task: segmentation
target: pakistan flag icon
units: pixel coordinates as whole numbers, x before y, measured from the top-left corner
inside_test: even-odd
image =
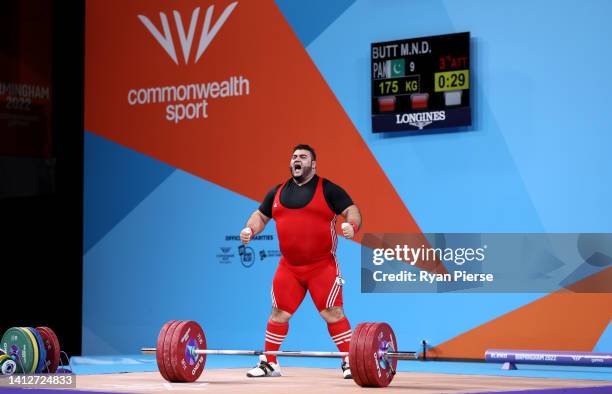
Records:
[[[389,77],[401,77],[405,76],[405,61],[402,57],[402,59],[398,59],[390,60],[387,61],[388,73]]]

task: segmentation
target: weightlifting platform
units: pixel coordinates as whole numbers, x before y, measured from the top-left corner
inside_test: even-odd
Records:
[[[90,391],[151,393],[156,392],[191,393],[199,391],[218,393],[306,393],[310,394],[314,391],[326,393],[339,393],[371,391],[414,393],[428,394],[432,393],[486,393],[507,391],[597,387],[612,392],[612,382],[603,381],[491,376],[400,372],[396,376],[392,385],[383,389],[375,388],[363,389],[350,380],[341,379],[337,369],[321,368],[287,367],[283,369],[283,376],[276,378],[246,378],[244,369],[231,368],[207,369],[195,383],[168,383],[156,372],[93,375],[82,375],[77,377],[77,389]]]
[[[484,393],[524,391],[523,394],[547,393],[588,394],[612,392],[612,372],[607,368],[538,365],[523,365],[518,370],[508,371],[500,369],[500,365],[480,362],[459,362],[417,361],[401,363],[392,384],[385,388],[361,388],[352,381],[342,379],[337,359],[292,359],[281,364],[284,376],[277,378],[246,378],[245,373],[256,361],[256,357],[235,358],[219,356],[208,356],[206,369],[195,383],[169,383],[158,373],[154,357],[149,355],[128,355],[121,356],[73,357],[72,366],[76,373],[77,391],[141,393],[171,392],[178,393],[208,392],[217,393],[310,393],[314,391],[328,393],[374,391],[430,394],[428,393]]]

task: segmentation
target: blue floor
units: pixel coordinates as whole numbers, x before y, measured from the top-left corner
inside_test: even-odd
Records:
[[[612,369],[601,367],[580,367],[537,365],[519,365],[517,370],[509,371],[501,370],[501,364],[456,362],[445,362],[399,361],[398,370],[404,372],[409,372],[505,376],[595,380],[602,381],[612,381]],[[75,374],[96,374],[130,372],[145,372],[158,371],[154,355],[126,355],[124,356],[94,356],[72,357],[71,362]],[[257,357],[227,356],[213,356],[207,356],[206,369],[223,368],[249,368],[257,363]],[[335,359],[291,358],[280,359],[281,366],[311,367],[324,368],[340,368],[340,361]]]

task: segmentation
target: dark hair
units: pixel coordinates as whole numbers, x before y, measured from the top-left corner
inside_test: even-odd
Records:
[[[297,150],[306,150],[310,152],[312,157],[312,160],[316,160],[316,154],[314,149],[310,146],[306,144],[299,144],[294,147],[292,152],[294,152]]]

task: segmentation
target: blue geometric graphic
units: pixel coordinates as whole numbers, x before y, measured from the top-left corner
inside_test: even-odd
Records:
[[[92,133],[85,132],[84,145],[84,247],[85,253],[153,190],[169,176],[175,169],[168,165],[107,140]]]
[[[303,2],[292,0],[276,0],[277,5],[293,29],[295,33],[305,47],[307,46],[340,15],[356,1],[354,0],[311,0]]]

